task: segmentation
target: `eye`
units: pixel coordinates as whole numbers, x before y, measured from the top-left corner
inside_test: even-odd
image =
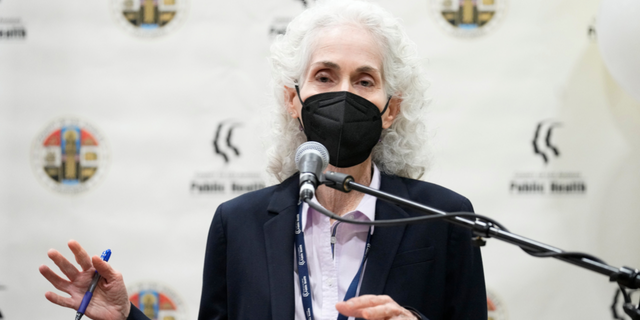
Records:
[[[368,88],[375,87],[375,82],[371,77],[367,76],[366,77],[362,77],[359,81],[356,82],[356,84],[365,88]]]
[[[315,77],[316,81],[323,83],[327,83],[331,81],[330,75],[326,72],[319,72]]]
[[[369,87],[373,86],[373,82],[372,82],[368,80],[362,80],[359,82],[361,86],[365,87]]]

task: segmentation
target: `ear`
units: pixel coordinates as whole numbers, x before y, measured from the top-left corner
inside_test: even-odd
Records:
[[[400,106],[403,100],[400,96],[394,95],[389,102],[388,107],[386,111],[382,116],[382,125],[383,129],[388,129],[392,124],[398,115],[400,111]]]
[[[284,103],[288,113],[290,114],[292,118],[296,118],[300,117],[299,111],[301,107],[295,88],[291,88],[284,85]]]

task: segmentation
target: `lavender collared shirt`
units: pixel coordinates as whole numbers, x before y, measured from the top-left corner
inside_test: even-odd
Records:
[[[334,308],[336,303],[343,300],[348,289],[361,264],[367,239],[368,226],[336,222],[332,225],[329,218],[314,210],[304,203],[302,210],[302,221],[310,281],[313,311],[315,320],[336,320],[339,312]],[[356,209],[344,215],[345,218],[367,221],[375,221],[375,214],[376,198],[365,194]],[[294,249],[295,320],[306,320],[303,309],[295,253]],[[380,188],[380,170],[373,164],[373,172],[370,187],[376,189]],[[335,253],[333,256],[331,246],[333,230],[335,229]],[[358,285],[357,296],[360,290],[361,280]],[[318,202],[314,197],[312,201]]]

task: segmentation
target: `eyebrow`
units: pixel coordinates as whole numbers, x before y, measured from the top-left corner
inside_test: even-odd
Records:
[[[379,70],[377,68],[370,66],[361,66],[356,69],[357,74],[358,73],[376,73],[381,74]],[[339,65],[333,62],[329,61],[321,61],[313,64],[320,64],[325,67],[328,68],[332,69],[339,70],[341,69]]]
[[[338,70],[340,70],[340,66],[337,64],[333,62],[329,61],[322,61],[314,64],[320,64],[325,67],[328,68]]]
[[[356,69],[357,74],[358,73],[376,73],[380,74],[379,70],[376,68],[369,66],[363,66]]]

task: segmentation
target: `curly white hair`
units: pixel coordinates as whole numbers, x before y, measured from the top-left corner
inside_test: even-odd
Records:
[[[402,97],[400,112],[390,128],[383,130],[381,140],[372,151],[372,159],[383,173],[419,179],[426,170],[426,132],[422,117],[427,103],[425,93],[428,85],[421,67],[415,43],[411,41],[397,19],[378,5],[361,1],[342,1],[319,1],[315,6],[306,10],[289,23],[285,34],[277,37],[271,47],[272,86],[274,97],[274,119],[269,143],[267,171],[280,181],[285,179],[297,171],[294,161],[296,148],[307,140],[305,134],[300,130],[298,121],[290,116],[287,112],[284,99],[284,86],[291,88],[305,76],[316,36],[321,29],[348,24],[360,26],[372,34],[380,45],[383,58],[383,78],[387,94]]]

